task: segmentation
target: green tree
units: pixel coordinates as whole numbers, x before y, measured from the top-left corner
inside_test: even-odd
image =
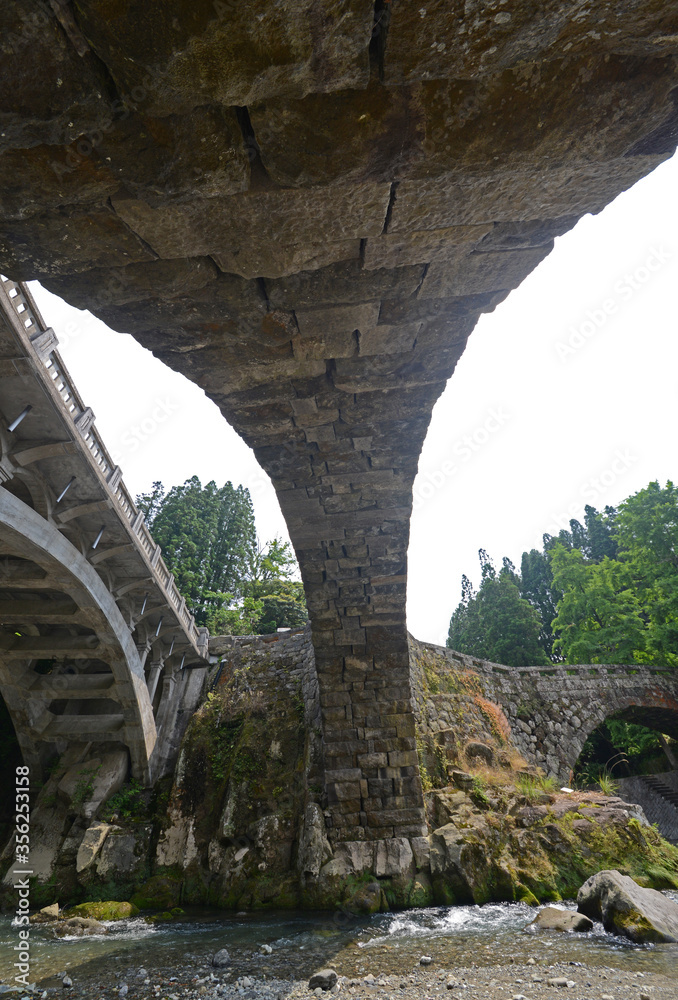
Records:
[[[645,641],[645,625],[641,608],[628,567],[619,561],[606,557],[599,563],[587,563],[580,548],[567,550],[562,544],[556,544],[551,551],[551,562],[554,584],[562,593],[553,624],[555,638],[554,649],[561,651],[567,663],[632,663],[644,659]]]
[[[154,538],[162,547],[165,560],[198,623],[207,627],[212,633],[251,634],[274,631],[280,627],[295,627],[305,624],[308,618],[302,584],[292,578],[298,566],[290,545],[277,538],[264,545],[257,541],[250,493],[241,486],[235,488],[230,482],[219,488],[213,481],[203,487],[197,476],[166,493],[161,483],[154,483],[151,492],[137,496],[137,505],[144,513]]]
[[[561,595],[553,586],[553,575],[549,558],[545,552],[533,549],[522,553],[520,593],[538,613],[540,622],[539,642],[547,657],[554,662],[562,658],[553,648],[554,638],[552,628],[552,623],[556,615],[556,607]]]
[[[165,561],[174,575],[178,589],[185,597],[198,623],[205,625],[211,612],[223,606],[225,600],[243,595],[243,588],[252,554],[256,547],[256,537],[252,504],[248,490],[241,486],[235,487],[229,482],[218,488],[213,480],[204,487],[195,475],[181,486],[176,486],[165,494],[160,483],[154,484],[152,493],[138,497],[138,507],[149,512],[152,535],[162,548]]]
[[[539,642],[541,622],[538,612],[520,594],[518,577],[512,564],[506,557],[498,574],[484,549],[479,551],[482,580],[476,595],[466,577],[462,579],[462,601],[451,618],[447,646],[462,652],[511,666],[541,665],[549,662]]]
[[[647,631],[645,647],[645,661],[673,667],[678,666],[678,488],[669,481],[663,489],[656,481],[624,501],[620,507],[616,539],[619,547],[619,558],[629,570],[645,618]]]

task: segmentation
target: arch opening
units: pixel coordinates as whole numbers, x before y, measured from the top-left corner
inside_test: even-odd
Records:
[[[678,766],[678,712],[668,709],[632,705],[622,710],[611,714],[590,733],[573,768],[574,780],[579,784],[587,785],[604,784],[608,781],[640,776],[662,774],[676,770]]]

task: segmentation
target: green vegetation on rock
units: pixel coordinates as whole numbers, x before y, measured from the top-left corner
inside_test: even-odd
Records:
[[[79,917],[101,921],[111,921],[129,918],[137,915],[139,910],[132,902],[103,901],[101,902],[86,902],[70,907],[63,912],[64,918]]]

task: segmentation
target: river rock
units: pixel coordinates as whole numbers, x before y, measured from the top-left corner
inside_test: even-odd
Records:
[[[331,969],[324,969],[314,974],[309,981],[309,989],[315,989],[319,988],[324,991],[328,991],[336,984],[338,977],[336,972]]]
[[[87,936],[103,934],[107,934],[107,929],[104,924],[95,919],[78,917],[70,917],[72,918],[55,923],[52,929],[55,936],[59,937],[74,936]]]
[[[525,929],[532,930],[542,929],[569,932],[587,932],[593,928],[593,921],[582,913],[569,911],[549,906],[539,912],[536,918]]]
[[[99,921],[106,921],[121,920],[138,915],[138,909],[134,904],[124,901],[100,901],[98,902],[87,902],[73,906],[64,911],[64,917],[74,917],[89,918]]]
[[[606,870],[598,873],[587,880],[580,889],[577,896],[578,911],[597,921],[602,921],[604,928],[609,932],[625,936],[636,943],[653,942],[678,942],[678,905],[656,890],[643,888],[632,879],[615,870]]]
[[[464,754],[468,761],[477,757],[482,760],[490,767],[494,762],[494,752],[492,748],[486,744],[478,741],[469,741],[464,748]]]
[[[213,967],[220,968],[224,967],[230,964],[230,954],[226,948],[222,948],[215,953],[212,959],[212,963]]]

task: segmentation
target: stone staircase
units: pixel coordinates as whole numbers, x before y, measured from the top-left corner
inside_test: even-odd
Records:
[[[619,780],[619,793],[628,801],[635,802],[641,806],[649,822],[655,824],[664,838],[674,843],[678,843],[678,770],[661,774],[636,776]]]
[[[655,775],[642,776],[643,782],[653,791],[678,809],[678,791],[662,780],[661,776]]]

